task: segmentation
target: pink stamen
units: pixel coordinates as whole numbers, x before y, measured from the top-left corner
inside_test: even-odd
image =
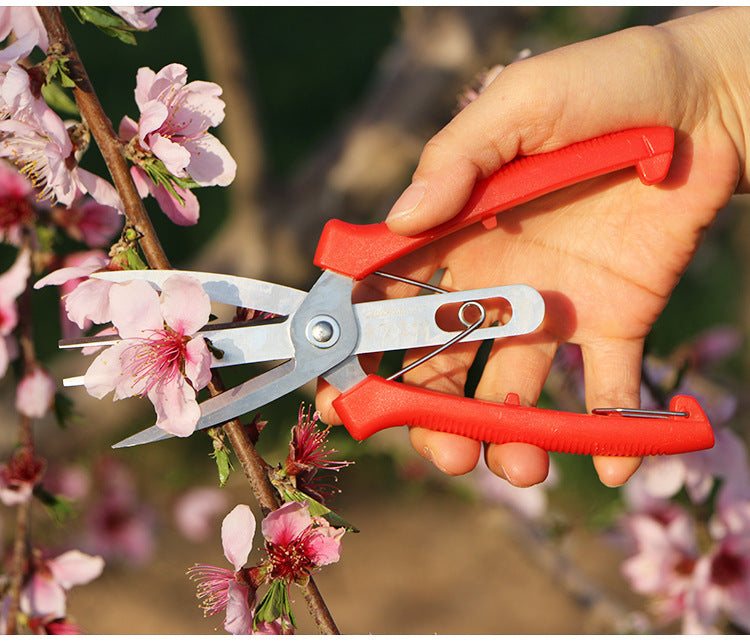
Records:
[[[169,382],[182,373],[187,351],[186,347],[188,338],[166,326],[163,330],[156,331],[146,339],[141,339],[128,349],[134,352],[130,361],[130,373],[134,379],[133,387],[142,382],[147,382],[141,394],[146,394],[153,389]]]

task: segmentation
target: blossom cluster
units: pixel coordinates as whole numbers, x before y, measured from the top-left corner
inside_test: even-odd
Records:
[[[136,246],[138,232],[127,226],[122,199],[110,181],[83,167],[92,136],[85,117],[69,118],[73,102],[66,92],[77,87],[62,46],[51,42],[39,11],[33,6],[0,7],[0,241],[5,271],[0,274],[0,379],[18,372],[15,403],[20,419],[18,444],[0,463],[0,503],[17,510],[21,524],[30,510],[41,503],[59,519],[66,515],[65,500],[54,489],[63,477],[36,452],[31,422],[52,412],[64,423],[65,399],[48,371],[37,361],[30,338],[32,285],[60,285],[63,304],[60,316],[62,337],[71,338],[98,324],[108,324],[104,332],[118,332],[123,340],[96,356],[86,378],[86,389],[99,398],[113,390],[115,397],[145,395],[155,403],[159,424],[179,435],[192,433],[199,412],[194,394],[208,382],[210,357],[205,341],[190,336],[209,319],[210,305],[200,285],[174,277],[160,294],[143,283],[111,284],[86,278],[95,270],[145,268]],[[224,106],[219,85],[200,81],[187,82],[187,69],[173,63],[156,72],[145,67],[137,71],[134,94],[139,120],[123,117],[118,140],[140,196],[152,195],[165,214],[179,225],[195,224],[200,214],[193,188],[230,184],[237,168],[228,151],[208,130],[224,120]],[[66,595],[71,588],[99,577],[105,562],[124,554],[130,561],[149,558],[152,551],[153,521],[138,503],[126,472],[109,460],[95,503],[86,517],[87,533],[78,543],[90,553],[75,549],[52,555],[35,548],[31,522],[21,531],[26,546],[17,546],[0,576],[0,631],[15,632],[21,627],[34,633],[77,633],[81,631],[67,612]],[[69,7],[75,17],[133,45],[136,32],[155,29],[160,7]]]
[[[713,426],[716,444],[712,449],[679,455],[647,457],[634,475],[622,488],[625,510],[615,524],[616,538],[625,548],[626,557],[622,565],[622,573],[634,591],[649,598],[655,626],[660,628],[677,622],[684,634],[715,634],[729,630],[750,631],[750,465],[745,441],[729,427],[737,408],[737,399],[725,389],[711,382],[704,374],[736,350],[742,337],[733,328],[719,327],[707,331],[677,352],[672,362],[646,358],[641,394],[642,408],[663,408],[673,394],[693,395],[702,405]],[[574,346],[563,346],[556,366],[567,375],[574,389],[582,396],[582,365],[580,351]]]

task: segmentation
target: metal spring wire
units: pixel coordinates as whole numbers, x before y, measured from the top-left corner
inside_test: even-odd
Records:
[[[445,343],[428,354],[406,366],[385,380],[391,381],[394,380],[427,361],[443,351],[466,337],[483,324],[486,318],[486,309],[478,301],[466,301],[460,307],[458,313],[459,320],[465,329]],[[381,277],[395,280],[429,290],[436,293],[447,293],[448,291],[439,287],[417,281],[408,278],[377,271],[373,273]],[[468,307],[475,307],[479,312],[480,318],[472,323],[467,320],[465,314]]]

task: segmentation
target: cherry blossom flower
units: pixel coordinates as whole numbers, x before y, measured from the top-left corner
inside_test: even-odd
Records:
[[[21,414],[31,418],[43,418],[52,407],[57,389],[55,380],[48,371],[40,366],[35,366],[22,378],[17,387],[16,392],[15,407]]]
[[[90,198],[77,198],[69,207],[54,207],[51,216],[56,225],[65,231],[68,236],[77,241],[81,241],[91,248],[96,248],[108,244],[123,227],[123,214],[116,209],[100,203]]]
[[[623,562],[622,571],[634,591],[655,598],[654,606],[662,622],[667,623],[691,613],[692,605],[693,573],[699,556],[695,522],[683,509],[673,505],[658,516],[641,513],[624,516],[623,529],[631,537],[635,553]]]
[[[251,551],[256,525],[255,519],[248,505],[239,504],[222,520],[221,537],[224,554],[232,566],[232,570],[209,565],[199,564],[193,565],[188,571],[189,577],[197,582],[197,596],[202,602],[202,607],[206,616],[226,613],[223,625],[226,631],[233,634],[246,634],[251,631],[256,603],[255,587],[251,585],[248,574],[243,572],[243,567],[247,562]]]
[[[189,490],[179,497],[174,506],[174,517],[178,530],[188,539],[195,542],[205,541],[212,531],[214,518],[226,509],[227,498],[226,493],[215,487],[202,487]]]
[[[334,461],[327,458],[337,451],[326,446],[330,428],[319,428],[318,423],[320,415],[317,411],[311,415],[309,408],[306,412],[303,403],[298,410],[298,422],[292,429],[292,438],[290,442],[289,451],[284,467],[286,474],[294,476],[296,481],[296,488],[323,503],[336,489],[325,481],[331,475],[320,475],[321,471],[337,471],[351,464],[347,461]]]
[[[4,162],[0,162],[0,241],[13,244],[19,246],[22,241],[23,229],[35,219],[35,212],[30,199],[34,191],[30,182],[23,177],[14,169]]]
[[[89,583],[101,575],[104,567],[104,561],[101,557],[89,555],[77,550],[71,550],[53,558],[47,558],[37,554],[33,560],[33,572],[22,590],[20,604],[22,612],[31,617],[37,617],[58,619],[66,617],[67,603],[67,593],[72,587]]]
[[[141,114],[138,124],[139,145],[163,162],[167,170],[176,177],[191,179],[201,186],[218,185],[225,186],[231,183],[236,173],[236,163],[218,139],[208,133],[208,128],[218,126],[224,118],[224,103],[219,97],[223,90],[215,83],[200,81],[187,82],[187,69],[182,65],[173,63],[156,72],[146,67],[140,68],[137,74],[135,98]]]
[[[96,201],[122,211],[122,206],[118,193],[110,183],[78,165],[76,156],[77,152],[64,122],[44,101],[41,97],[33,92],[28,74],[18,66],[12,66],[4,76],[0,92],[0,107],[10,118],[0,122],[0,157],[9,159],[39,190],[39,198],[69,205],[82,194],[90,194]]]
[[[138,281],[114,285],[109,291],[109,302],[113,324],[122,340],[104,351],[95,359],[84,376],[84,384],[90,395],[101,398],[113,390],[115,400],[133,396],[148,396],[157,411],[157,425],[165,431],[178,436],[187,436],[193,432],[200,417],[200,409],[196,400],[196,392],[209,383],[211,355],[203,338],[191,336],[207,323],[210,315],[210,300],[198,281],[186,275],[175,275],[165,282],[161,296],[146,282]]]
[[[113,6],[109,7],[130,25],[136,29],[145,31],[154,29],[156,26],[156,19],[161,12],[161,8],[157,7],[135,6],[131,7]]]
[[[108,323],[112,319],[109,301],[109,293],[113,283],[100,279],[88,279],[91,274],[110,266],[110,262],[106,254],[101,249],[88,252],[72,253],[66,256],[61,267],[34,283],[34,290],[53,285],[61,286],[61,302],[63,306],[61,326],[63,338],[72,338],[79,334],[72,329],[71,322],[83,330],[89,329],[92,324]]]
[[[265,539],[270,566],[269,578],[274,579],[283,579],[296,582],[304,582],[313,571],[323,566],[338,562],[341,550],[341,540],[346,529],[330,527],[324,519],[311,517],[308,502],[287,502],[278,509],[270,513],[262,522],[261,527]]]
[[[107,560],[139,564],[145,563],[153,557],[155,546],[155,530],[156,522],[153,510],[141,500],[132,474],[124,465],[108,456],[97,463],[95,479],[98,496],[86,513],[86,529],[84,540],[86,549],[101,556]]]
[[[0,275],[0,377],[6,373],[10,360],[15,357],[16,349],[15,339],[10,335],[18,323],[18,313],[16,299],[25,290],[31,271],[30,259],[31,255],[28,250],[22,250],[18,254],[11,268],[4,273]]]
[[[11,455],[7,463],[0,464],[0,501],[7,506],[12,506],[28,502],[31,498],[35,488],[41,479],[46,466],[44,460],[38,458],[26,447]]]

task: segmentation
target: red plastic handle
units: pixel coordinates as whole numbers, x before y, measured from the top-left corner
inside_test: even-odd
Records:
[[[696,400],[688,396],[676,396],[671,400],[670,411],[688,413],[688,417],[644,418],[582,414],[520,406],[517,394],[508,395],[504,403],[495,403],[445,394],[387,380],[375,375],[371,375],[339,396],[333,404],[354,439],[363,440],[382,429],[394,426],[417,426],[465,436],[476,440],[495,443],[522,442],[536,445],[548,451],[579,454],[622,456],[640,456],[683,453],[710,448],[714,445],[714,437],[709,421]]]
[[[458,215],[451,220],[422,234],[406,237],[391,233],[384,223],[369,225],[355,225],[332,219],[324,226],[313,263],[319,267],[359,279],[418,248],[480,220],[488,227],[494,227],[495,214],[543,195],[584,180],[632,166],[636,168],[642,182],[649,185],[660,182],[667,176],[673,153],[674,133],[670,127],[649,127],[622,131],[574,144],[556,151],[518,158],[505,165],[497,172],[477,184],[468,203]]]

